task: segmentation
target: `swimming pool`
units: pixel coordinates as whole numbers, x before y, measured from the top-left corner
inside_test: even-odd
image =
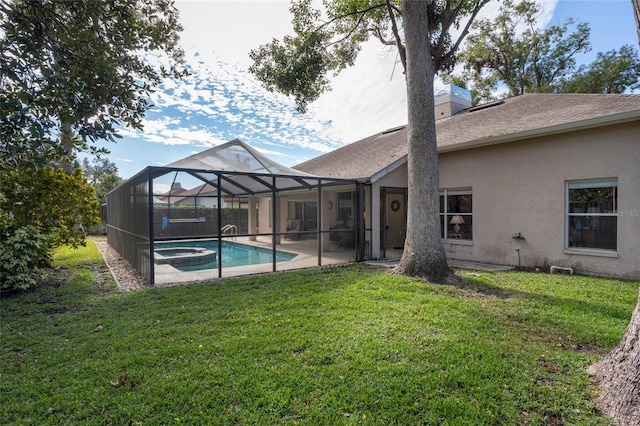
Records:
[[[222,248],[221,252],[223,268],[229,267],[244,266],[269,263],[273,261],[271,249],[262,248],[234,242],[222,241]],[[200,247],[209,251],[217,252],[218,248],[218,244],[216,240],[200,240],[194,241],[189,241],[156,242],[154,246],[156,250],[161,250],[184,247]],[[173,265],[176,269],[186,272],[207,269],[214,269],[218,267],[216,256],[215,260],[205,263],[192,265],[188,264],[181,264]],[[285,252],[276,250],[276,262],[288,261],[296,257],[296,253]]]

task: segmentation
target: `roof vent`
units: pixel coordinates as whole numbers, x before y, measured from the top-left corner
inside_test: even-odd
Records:
[[[469,112],[472,112],[482,110],[487,108],[491,108],[491,107],[500,105],[504,103],[504,100],[497,100],[499,101],[495,101],[475,106],[475,107],[469,109]]]
[[[435,109],[435,120],[449,117],[467,108],[471,107],[471,93],[467,90],[454,85],[448,85],[436,92],[434,97]]]
[[[382,134],[387,134],[392,133],[403,129],[407,126],[405,125],[401,126],[400,126],[393,128],[388,129],[384,131],[382,131]]]

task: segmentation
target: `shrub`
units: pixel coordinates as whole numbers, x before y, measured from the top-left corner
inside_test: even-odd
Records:
[[[85,233],[82,225],[89,226],[98,222],[98,206],[94,190],[82,177],[80,169],[76,169],[72,174],[52,167],[41,167],[21,170],[5,169],[0,170],[0,291],[27,289],[35,284],[42,278],[43,272],[42,268],[50,264],[50,253],[53,248],[68,244],[74,247],[85,244]]]
[[[0,247],[0,291],[24,290],[36,285],[43,277],[42,267],[50,266],[51,259],[50,255],[51,243],[51,238],[42,232],[35,226],[28,225],[17,229],[13,235],[8,236]]]
[[[77,169],[72,173],[50,167],[41,167],[36,169],[12,170],[1,170],[0,175],[0,185],[3,195],[0,199],[0,213],[4,218],[5,225],[9,235],[15,235],[17,229],[30,225],[37,227],[43,234],[51,236],[51,248],[69,244],[74,247],[85,244],[85,233],[83,228],[99,223],[98,205],[94,190],[81,175],[81,170]]]

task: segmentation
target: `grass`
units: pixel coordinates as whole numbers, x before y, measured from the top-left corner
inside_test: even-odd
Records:
[[[610,424],[596,410],[591,400],[596,389],[584,370],[621,341],[637,299],[638,283],[585,277],[521,272],[458,273],[464,287],[434,285],[413,279],[386,275],[384,270],[364,265],[318,270],[309,270],[224,280],[211,283],[118,294],[92,242],[85,249],[59,251],[54,259],[66,278],[22,295],[1,299],[1,345],[0,415],[4,424],[334,424],[449,424],[453,425],[512,424]]]

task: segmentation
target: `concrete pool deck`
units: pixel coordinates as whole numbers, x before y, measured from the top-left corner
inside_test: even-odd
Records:
[[[318,265],[318,248],[316,239],[288,240],[283,238],[280,244],[275,245],[278,251],[283,251],[298,254],[293,260],[276,262],[276,271],[281,271],[331,265],[345,264],[355,262],[355,251],[336,248],[334,244],[323,246],[321,265]],[[183,272],[167,264],[155,264],[155,286],[162,286],[171,285],[179,283],[202,281],[218,279],[218,268],[211,269]],[[269,263],[222,268],[222,278],[263,273],[273,272],[273,264]],[[272,244],[270,237],[257,237],[255,241],[250,241],[248,237],[239,237],[230,241],[271,250]]]
[[[297,253],[294,259],[276,263],[276,271],[282,271],[332,265],[348,264],[355,261],[355,251],[336,248],[334,244],[324,245],[322,254],[321,265],[318,264],[318,253],[317,240],[314,238],[298,240],[287,240],[283,238],[280,244],[276,244],[276,250]],[[155,264],[155,286],[161,286],[174,285],[180,283],[214,280],[219,278],[217,268],[204,270],[183,272],[167,264]],[[478,262],[451,259],[447,261],[451,268],[468,270],[489,272],[511,270],[513,266],[487,264]],[[221,278],[273,272],[273,264],[269,263],[223,268]],[[248,237],[239,237],[228,241],[269,249],[269,251],[272,247],[271,237],[259,237],[251,242]],[[398,262],[402,253],[400,250],[392,251],[387,250],[388,259],[367,261],[368,263],[385,267],[394,267]]]

